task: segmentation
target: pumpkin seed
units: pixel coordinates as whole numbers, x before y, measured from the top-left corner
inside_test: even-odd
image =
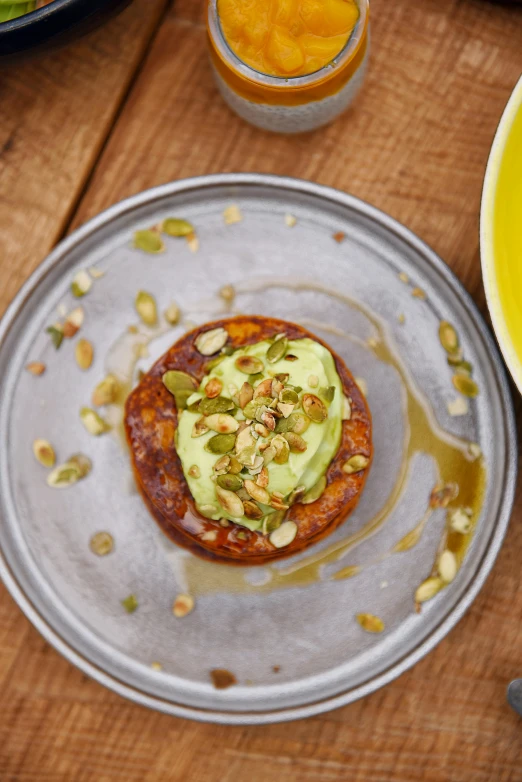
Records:
[[[59,349],[63,341],[64,335],[63,330],[60,324],[56,324],[51,326],[46,329],[46,332],[50,334],[51,340],[56,350]]]
[[[266,466],[262,466],[259,472],[258,476],[256,480],[257,485],[266,488],[269,483],[269,474]],[[263,459],[261,456],[261,461],[263,464]]]
[[[283,336],[272,343],[268,349],[266,354],[266,358],[269,363],[275,363],[278,361],[283,359],[287,351],[288,347],[288,342],[287,338]]]
[[[239,462],[243,465],[248,466],[252,466],[255,459],[255,446],[250,446],[236,451],[236,457]]]
[[[98,556],[105,556],[112,552],[114,545],[114,541],[112,536],[110,533],[101,531],[95,534],[90,538],[89,546],[91,551]]]
[[[230,457],[230,461],[229,465],[228,472],[235,475],[240,473],[242,471],[243,467],[242,463],[234,456],[232,454]]]
[[[200,400],[199,411],[202,415],[208,416],[216,414],[227,413],[234,409],[234,404],[232,400],[224,397],[219,396],[211,399],[205,398]]]
[[[225,511],[235,518],[241,518],[244,514],[244,508],[243,503],[239,497],[234,492],[224,489],[217,485],[216,490],[216,494],[220,504]]]
[[[241,372],[248,375],[255,375],[263,371],[264,367],[262,360],[254,356],[244,355],[238,357],[235,362],[236,368]]]
[[[189,595],[185,594],[179,594],[175,599],[172,607],[172,611],[175,617],[179,618],[183,618],[192,612],[195,606],[195,601],[193,597]]]
[[[80,411],[80,418],[86,430],[93,436],[98,436],[108,431],[110,427],[101,417],[98,413],[91,409],[84,406]]]
[[[88,370],[92,364],[94,356],[94,349],[92,343],[85,339],[80,339],[75,346],[75,355],[76,361],[81,370]]]
[[[438,573],[442,580],[447,584],[451,583],[455,578],[457,574],[458,568],[457,560],[454,553],[448,550],[444,550],[440,556],[438,562]]]
[[[256,399],[260,397],[272,398],[272,393],[273,379],[269,377],[265,379],[256,387],[254,391],[253,398]]]
[[[264,488],[258,485],[253,481],[248,479],[244,481],[244,487],[252,499],[263,504],[268,505],[270,502],[270,496],[268,491]]]
[[[443,583],[441,579],[437,577],[428,577],[417,589],[415,595],[415,601],[418,603],[423,603],[433,598],[443,587]]]
[[[320,423],[327,419],[328,413],[326,406],[320,398],[312,394],[304,394],[302,400],[303,409],[313,422]]]
[[[307,448],[307,444],[305,440],[298,434],[294,432],[288,432],[283,435],[290,447],[290,451],[294,453],[304,452]]]
[[[333,401],[335,394],[335,386],[331,386],[324,388],[320,388],[319,393],[324,400],[329,403]]]
[[[193,478],[198,479],[201,477],[201,473],[200,469],[197,465],[193,465],[189,468],[188,473],[188,475]]]
[[[265,466],[269,464],[270,462],[274,460],[277,453],[276,449],[272,446],[271,445],[265,449],[263,453],[263,461]]]
[[[205,417],[200,417],[194,424],[192,429],[191,436],[193,438],[198,438],[206,434],[209,430]]]
[[[254,448],[255,444],[250,428],[246,426],[238,433],[236,441],[236,451],[238,452],[242,451],[246,448]]]
[[[222,326],[199,334],[195,340],[195,346],[199,353],[204,356],[210,356],[221,350],[225,345],[229,337],[228,333]]]
[[[218,509],[216,505],[210,504],[204,504],[202,505],[196,505],[196,508],[199,513],[206,518],[212,518],[217,512],[218,514]]]
[[[284,464],[288,461],[290,453],[290,447],[289,443],[285,437],[281,435],[276,435],[270,442],[270,446],[275,452],[273,459],[276,464]]]
[[[471,398],[475,398],[479,393],[479,388],[476,382],[471,378],[463,374],[455,374],[452,379],[453,384],[458,391],[465,396]]]
[[[233,450],[236,439],[236,434],[229,433],[231,434],[218,434],[210,438],[205,445],[205,450],[215,454],[225,454]]]
[[[298,502],[302,502],[302,500],[306,493],[306,487],[301,485],[296,487],[291,493],[288,498],[288,505],[292,505]]]
[[[239,424],[233,416],[223,413],[219,413],[204,417],[205,423],[208,428],[213,431],[224,434],[229,434],[237,431],[239,427]]]
[[[179,307],[175,303],[171,303],[167,309],[164,314],[165,319],[169,325],[174,326],[179,322],[181,314]]]
[[[279,373],[275,375],[275,379],[281,383],[284,384],[288,381],[289,377],[289,373]]]
[[[268,407],[273,401],[271,397],[258,397],[258,398],[247,403],[243,409],[243,413],[246,419],[251,420],[256,419],[258,413],[262,407]]]
[[[210,399],[214,399],[220,395],[223,389],[223,383],[217,378],[211,378],[207,383],[204,390],[205,396]]]
[[[456,352],[447,356],[447,361],[448,365],[453,366],[458,366],[463,360],[463,353],[461,348],[458,348]]]
[[[92,463],[90,459],[86,456],[80,453],[79,453],[69,457],[68,464],[76,468],[79,472],[79,476],[81,479],[85,477],[89,474],[92,469]]]
[[[38,462],[44,467],[51,468],[55,465],[56,459],[55,453],[53,447],[47,440],[41,439],[36,439],[33,443],[33,453]]]
[[[459,341],[457,333],[454,327],[448,321],[441,321],[439,327],[439,338],[442,346],[448,354],[453,354],[459,350]]]
[[[267,515],[263,520],[262,533],[265,535],[267,535],[280,527],[284,520],[287,511],[277,511]]]
[[[249,382],[245,381],[242,386],[239,392],[239,405],[242,410],[252,401],[254,394],[254,390]]]
[[[322,476],[316,483],[315,485],[311,487],[301,499],[301,503],[306,505],[311,504],[316,501],[321,497],[325,490],[327,485],[327,480],[326,476]]]
[[[285,511],[289,509],[290,505],[278,497],[272,496],[270,503],[270,506],[276,510],[281,511]]]
[[[462,361],[455,365],[455,374],[462,374],[469,377],[473,374],[473,367],[471,363],[467,361]]]
[[[187,246],[188,244],[189,249],[192,253],[196,253],[199,249],[199,239],[195,233],[192,233],[186,236]]]
[[[411,294],[413,297],[418,298],[424,300],[428,297],[427,296],[426,292],[422,289],[418,287],[416,287],[412,289]]]
[[[218,476],[217,481],[217,485],[224,489],[234,492],[237,492],[243,485],[243,481],[236,475],[228,474]]]
[[[194,226],[186,220],[177,218],[166,218],[163,222],[161,228],[162,232],[171,237],[185,237],[195,232]]]
[[[121,603],[127,613],[132,614],[137,610],[139,604],[137,598],[133,593],[121,601]]]
[[[294,521],[285,521],[276,529],[270,533],[269,540],[275,548],[282,548],[291,544],[296,537],[298,529]]]
[[[294,362],[298,360],[298,357],[292,354],[288,354],[285,356],[285,360],[289,362]]]
[[[93,279],[99,279],[105,276],[105,271],[101,270],[98,268],[93,266],[89,268],[89,273]]]
[[[46,370],[46,365],[41,362],[31,362],[25,366],[26,370],[32,374],[36,376],[41,376]]]
[[[152,254],[159,254],[165,252],[165,245],[161,237],[158,232],[148,229],[150,230],[139,230],[134,233],[133,242],[135,248],[144,252]]]
[[[65,488],[77,482],[82,477],[80,471],[76,465],[67,462],[55,468],[47,477],[47,483],[50,487],[57,488]]]
[[[77,298],[83,297],[85,295],[89,292],[92,286],[92,280],[87,271],[81,270],[75,275],[71,284],[71,291],[73,295]]]
[[[243,502],[245,515],[248,518],[252,520],[260,520],[263,516],[263,512],[256,503],[251,500],[247,500]]]
[[[261,419],[261,423],[267,427],[269,431],[275,431],[276,421],[272,413],[266,410],[257,414]]]
[[[213,471],[215,475],[222,475],[228,473],[231,462],[231,456],[226,455],[219,458],[215,463],[213,467]]]
[[[265,425],[260,423],[256,423],[254,426],[254,432],[260,436],[261,437],[265,438],[269,436],[270,432],[270,431]]]
[[[135,299],[135,308],[143,323],[148,326],[153,326],[157,325],[158,315],[156,302],[154,298],[150,293],[143,291],[139,291]]]
[[[356,615],[356,619],[359,624],[366,632],[373,633],[380,633],[384,631],[385,627],[383,620],[377,616],[367,613],[361,613]]]
[[[298,394],[292,389],[287,388],[282,390],[279,395],[279,401],[284,404],[288,404],[295,405],[298,403],[299,399]]]
[[[194,378],[184,372],[177,370],[168,370],[162,377],[162,382],[169,392],[174,396],[177,409],[184,409],[189,398],[197,389],[198,385]]]
[[[295,406],[294,404],[288,404],[278,403],[277,408],[283,416],[285,418],[289,418],[289,417],[293,411]]]
[[[352,474],[360,472],[364,470],[368,467],[370,461],[368,457],[367,457],[362,454],[356,454],[349,458],[344,464],[342,468],[344,473],[348,474]]]
[[[116,402],[119,390],[119,385],[118,381],[114,375],[107,375],[95,388],[92,395],[92,403],[96,406],[102,406]]]

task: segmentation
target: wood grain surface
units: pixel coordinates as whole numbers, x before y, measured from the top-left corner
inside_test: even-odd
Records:
[[[261,171],[308,178],[346,190],[384,209],[419,234],[449,263],[485,312],[479,262],[478,225],[481,188],[488,153],[500,114],[522,70],[522,9],[475,0],[372,0],[372,61],[367,83],[355,107],[326,130],[289,139],[254,130],[231,114],[216,92],[205,53],[204,0],[177,0],[159,22],[165,4],[160,0],[138,0],[118,20],[71,48],[18,70],[0,74],[0,182],[2,306],[6,305],[18,286],[70,225],[78,225],[112,203],[142,189],[177,178],[219,171]],[[395,682],[366,699],[323,716],[284,725],[239,728],[197,724],[150,712],[124,701],[82,675],[50,648],[27,622],[4,589],[0,588],[0,779],[4,782],[23,780],[231,782],[418,782],[502,782],[522,780],[522,722],[505,704],[505,689],[509,679],[522,675],[522,497],[519,493],[506,541],[493,572],[471,610],[434,652]]]

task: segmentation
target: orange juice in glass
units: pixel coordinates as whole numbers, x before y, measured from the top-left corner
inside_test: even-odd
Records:
[[[219,89],[228,105],[240,116],[254,125],[267,130],[290,133],[312,130],[330,122],[351,104],[362,84],[367,64],[369,45],[369,0],[208,0],[208,32],[211,57]]]

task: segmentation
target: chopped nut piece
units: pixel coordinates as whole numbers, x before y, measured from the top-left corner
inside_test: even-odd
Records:
[[[442,483],[435,486],[431,493],[429,503],[429,507],[435,509],[447,507],[452,500],[456,499],[460,490],[456,483],[450,483],[444,484]]]
[[[98,556],[105,556],[112,552],[114,545],[114,541],[112,536],[110,533],[102,531],[95,534],[91,537],[89,545],[92,552]]]
[[[250,496],[256,501],[262,504],[266,505],[270,504],[270,496],[268,491],[264,488],[260,486],[252,481],[248,479],[244,481],[244,487]]]
[[[175,303],[171,303],[167,309],[164,314],[166,320],[169,325],[174,326],[179,322],[181,313],[179,307]]]
[[[152,254],[159,254],[165,252],[166,248],[162,238],[157,231],[151,230],[139,230],[134,233],[134,247],[139,250]]]
[[[92,286],[92,280],[87,271],[81,270],[75,275],[71,284],[71,292],[76,298],[80,298],[87,294],[90,290]]]
[[[351,400],[345,396],[343,397],[342,420],[350,420],[352,412],[351,407]]]
[[[235,676],[227,670],[223,669],[213,669],[210,673],[213,685],[216,689],[226,689],[231,686],[237,684],[237,680]]]
[[[188,475],[193,478],[197,479],[201,477],[201,473],[200,469],[197,465],[193,465],[189,468],[188,473]]]
[[[90,459],[83,454],[79,453],[69,457],[68,464],[73,466],[78,469],[80,478],[84,478],[91,472],[92,468],[92,463]]]
[[[319,378],[315,375],[311,374],[308,378],[308,385],[312,388],[314,388],[318,387],[319,383]]]
[[[263,488],[267,487],[269,483],[269,473],[266,467],[263,466],[258,475],[256,481],[257,485]]]
[[[123,606],[127,613],[131,614],[135,612],[138,607],[138,602],[137,598],[133,593],[121,601],[122,606]]]
[[[285,224],[290,228],[295,226],[297,222],[297,221],[296,217],[290,214],[286,214],[284,220],[285,220]]]
[[[41,439],[36,439],[33,444],[33,453],[38,462],[45,467],[51,468],[55,465],[56,459],[55,453],[53,447],[47,440]]]
[[[482,452],[480,446],[476,443],[469,443],[468,447],[468,451],[470,455],[473,459],[475,459],[479,458],[482,454]]]
[[[222,287],[219,292],[220,297],[229,305],[232,304],[236,296],[236,291],[233,285],[227,284]]]
[[[461,396],[447,403],[447,409],[450,416],[455,417],[465,415],[469,412],[469,403],[466,397]]]
[[[441,578],[446,584],[451,583],[456,577],[458,568],[457,561],[454,553],[448,550],[442,552],[439,558],[438,565],[438,571]]]
[[[50,334],[51,340],[56,350],[60,348],[64,338],[63,327],[59,324],[55,324],[47,328],[46,332]]]
[[[108,424],[93,410],[85,407],[80,410],[80,418],[86,430],[93,436],[98,436],[109,430]]]
[[[219,327],[200,334],[198,336],[195,340],[195,346],[199,353],[204,356],[210,356],[221,350],[225,345],[229,336],[227,331],[223,328]]]
[[[176,598],[173,604],[172,610],[175,617],[179,618],[183,618],[193,611],[195,604],[194,598],[192,596],[184,594],[179,594]]]
[[[404,272],[400,272],[398,276],[399,276],[400,281],[406,284],[410,283],[409,282],[409,276]]]
[[[103,277],[106,273],[94,266],[89,268],[89,272],[90,276],[94,279],[98,279]]]
[[[238,206],[234,204],[232,204],[224,210],[223,215],[225,223],[228,225],[236,223],[241,222],[243,218],[242,214]]]
[[[198,252],[199,248],[199,240],[196,234],[192,232],[192,234],[187,235],[186,239],[189,250],[193,253]]]
[[[294,521],[285,521],[276,529],[270,533],[269,540],[275,548],[282,548],[291,544],[297,535],[298,528]]]
[[[83,307],[75,307],[67,316],[63,326],[63,334],[65,338],[71,338],[76,334],[83,324],[85,315]]]
[[[139,291],[135,300],[135,307],[138,314],[144,324],[151,327],[157,325],[158,318],[157,307],[155,299],[151,294],[144,291]]]
[[[161,663],[157,661],[153,661],[150,666],[152,670],[159,672],[160,671],[164,668],[163,667]]]
[[[455,532],[466,535],[471,531],[472,525],[471,519],[466,510],[462,508],[458,508],[448,513],[448,518],[451,529]]]
[[[193,426],[191,434],[192,438],[197,438],[207,433],[209,430],[205,417],[203,416],[196,421]]]
[[[46,365],[41,362],[31,362],[26,365],[26,370],[32,374],[36,376],[41,376],[46,370]]]
[[[217,536],[218,536],[217,530],[209,530],[204,532],[201,536],[201,540],[207,542],[214,542],[217,540]]]
[[[82,477],[80,471],[76,465],[75,465],[68,462],[55,468],[47,477],[47,484],[53,488],[65,488],[77,482]]]
[[[241,518],[244,514],[244,508],[243,503],[239,497],[233,492],[217,486],[216,491],[218,501],[225,511],[235,518]]]
[[[424,300],[427,298],[427,293],[426,295],[425,291],[418,287],[416,287],[412,289],[411,294],[413,297],[418,298]]]
[[[333,238],[337,243],[341,243],[344,241],[345,237],[346,236],[344,232],[340,231],[333,234]]]
[[[356,615],[356,620],[365,631],[371,633],[380,633],[384,631],[385,627],[383,620],[377,616],[367,613],[361,613]]]
[[[77,343],[75,349],[75,355],[76,361],[81,370],[86,370],[90,368],[92,364],[94,355],[94,349],[92,343],[85,339],[80,339]]]

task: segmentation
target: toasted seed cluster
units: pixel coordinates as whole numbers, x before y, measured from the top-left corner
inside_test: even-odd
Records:
[[[272,365],[288,356],[288,340],[283,333],[272,338],[264,358],[238,353],[235,365],[245,378],[240,388],[234,386],[224,389],[220,379],[211,375],[206,381],[203,391],[204,396],[187,406],[188,400],[197,388],[197,383],[190,375],[177,371],[167,371],[163,377],[163,383],[175,399],[178,409],[186,409],[199,415],[193,426],[192,437],[197,438],[210,432],[211,436],[205,442],[205,450],[217,456],[211,477],[215,485],[215,502],[197,510],[210,518],[221,510],[239,524],[245,519],[259,523],[250,526],[268,537],[276,549],[289,545],[297,534],[297,525],[292,521],[285,521],[285,514],[294,502],[312,503],[320,498],[328,484],[325,476],[306,493],[306,487],[298,487],[286,497],[271,488],[268,466],[271,462],[280,465],[287,463],[291,453],[304,453],[308,446],[303,435],[311,424],[321,425],[327,420],[329,407],[334,398],[335,387],[313,389],[317,393],[305,393],[302,388],[290,383],[290,372],[276,373],[270,369]],[[209,373],[218,365],[220,357],[231,354],[226,328],[217,328],[198,334],[193,347],[204,356],[213,357],[207,366]],[[196,479],[201,476],[196,464],[189,469],[189,477]],[[248,538],[250,530],[240,530],[237,534],[238,539]],[[357,463],[357,469],[362,470],[369,464],[367,458],[364,464]]]
[[[469,398],[475,398],[479,393],[479,388],[476,382],[472,377],[473,372],[473,368],[472,364],[464,359],[463,352],[457,332],[453,325],[447,321],[441,321],[439,327],[439,338],[442,346],[446,352],[448,365],[451,367],[454,373],[452,379],[453,386],[463,396]],[[460,403],[459,405],[457,400],[448,404],[448,413],[453,416],[466,414],[469,409]]]

